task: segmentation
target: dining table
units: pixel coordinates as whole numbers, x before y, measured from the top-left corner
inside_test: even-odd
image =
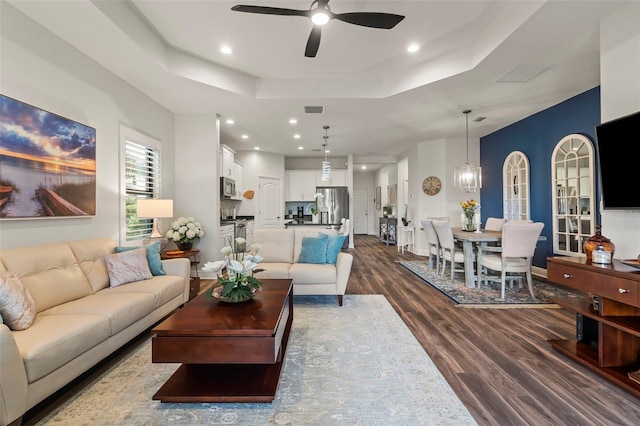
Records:
[[[474,231],[466,231],[459,227],[453,227],[452,230],[454,239],[462,242],[464,258],[465,284],[467,288],[475,288],[477,280],[476,271],[474,266],[475,260],[474,244],[484,245],[491,243],[497,243],[501,241],[502,235],[501,231],[482,230]]]

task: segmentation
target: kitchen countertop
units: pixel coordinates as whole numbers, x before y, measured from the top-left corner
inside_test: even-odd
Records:
[[[287,220],[289,221],[285,222],[285,226],[291,225],[300,226],[312,226],[333,227],[340,227],[341,225],[340,223],[332,224],[328,224],[314,223],[313,221],[309,220],[297,221],[299,220]]]

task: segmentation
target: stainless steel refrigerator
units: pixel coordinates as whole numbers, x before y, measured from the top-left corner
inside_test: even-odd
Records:
[[[318,199],[318,210],[320,211],[321,223],[340,226],[342,218],[349,218],[349,196],[347,187],[316,187],[316,194],[323,194]]]

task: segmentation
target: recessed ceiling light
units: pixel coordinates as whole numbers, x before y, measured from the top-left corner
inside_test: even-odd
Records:
[[[300,134],[294,134],[294,136],[292,136],[296,139],[300,139],[301,138]]]
[[[234,120],[232,119],[228,119],[227,118],[226,123],[231,125],[234,124]]]
[[[297,124],[298,121],[296,120],[298,119],[292,118],[289,120],[290,125],[291,124]]]
[[[412,44],[408,46],[407,51],[411,53],[417,52],[420,48],[421,47],[417,44]]]
[[[226,54],[224,55],[228,55],[234,52],[232,50],[230,46],[222,46],[220,49],[221,53]]]
[[[254,149],[255,150],[260,150],[260,147],[259,146],[255,146]]]
[[[304,150],[304,147],[302,146],[298,146],[298,150]]]
[[[362,165],[361,168],[362,170],[366,170],[367,168],[367,166],[366,165]]]
[[[243,139],[247,139],[250,137],[246,134],[242,134],[241,137]]]

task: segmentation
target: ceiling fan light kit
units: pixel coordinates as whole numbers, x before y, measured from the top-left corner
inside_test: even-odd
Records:
[[[305,51],[305,57],[315,57],[319,47],[321,36],[321,27],[334,19],[347,23],[370,28],[385,29],[391,29],[404,19],[404,16],[395,14],[378,12],[361,12],[341,13],[337,14],[332,12],[328,4],[330,0],[314,0],[308,10],[303,10],[263,6],[247,5],[236,5],[231,8],[232,11],[271,15],[290,16],[300,16],[309,18],[314,25],[309,36]]]

